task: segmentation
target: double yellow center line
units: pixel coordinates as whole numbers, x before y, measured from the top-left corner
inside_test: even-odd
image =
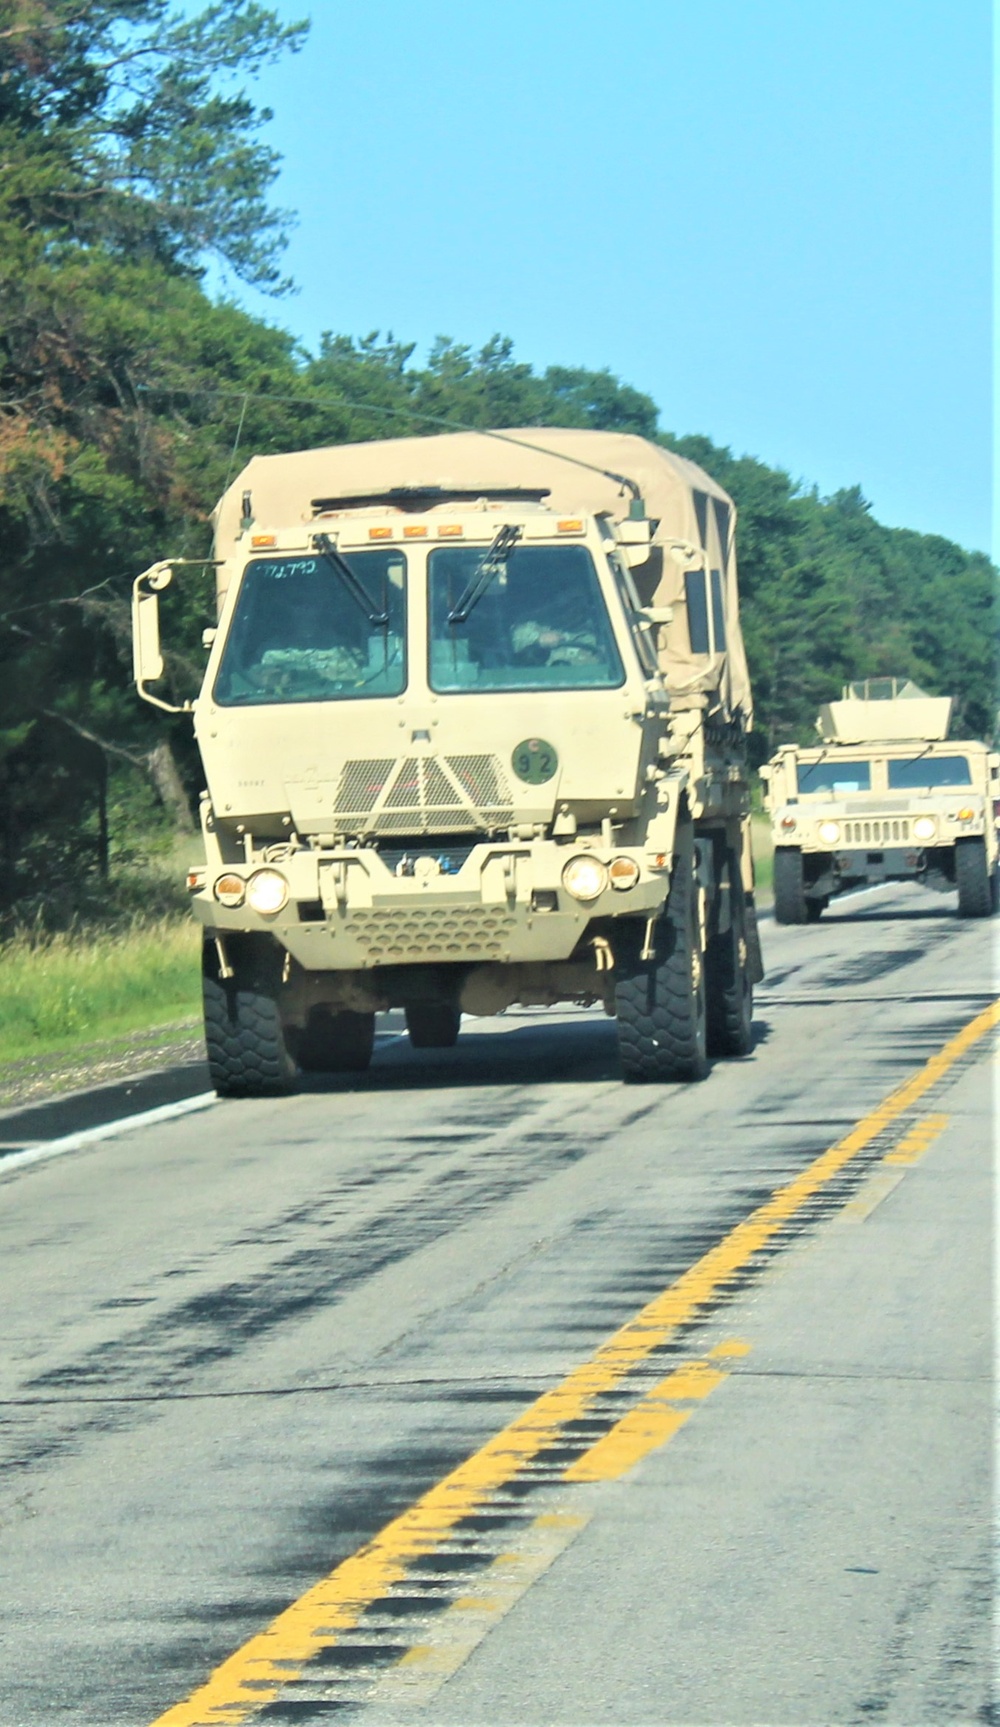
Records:
[[[762,1204],[607,1340],[584,1362],[331,1572],[222,1663],[199,1689],[158,1717],[151,1727],[238,1727],[279,1695],[323,1649],[331,1646],[404,1577],[413,1561],[435,1552],[459,1525],[586,1413],[598,1397],[615,1389],[635,1368],[697,1316],[847,1165],[916,1105],[981,1038],[1000,1023],[999,1000],[975,1017],[912,1077],[894,1091],[844,1137]],[[706,1361],[684,1388],[673,1374],[645,1396],[628,1417],[565,1472],[566,1480],[592,1480],[619,1472],[606,1448],[617,1443],[626,1466],[670,1434],[681,1418],[669,1399],[698,1398],[717,1384],[721,1369]]]

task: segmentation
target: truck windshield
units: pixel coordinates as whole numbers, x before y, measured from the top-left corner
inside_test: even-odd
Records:
[[[891,789],[930,789],[942,787],[971,785],[972,781],[969,759],[959,756],[926,756],[897,759],[888,761],[888,784]]]
[[[870,791],[870,761],[865,760],[847,761],[823,760],[811,763],[800,762],[797,767],[798,790],[800,795],[824,792],[838,794]]]
[[[517,545],[510,550],[471,610],[465,613],[459,603],[483,557],[481,548],[452,546],[434,549],[429,560],[430,620],[430,685],[441,692],[613,688],[623,684],[624,672],[592,559],[586,546]]]
[[[344,560],[356,581],[357,591],[324,556],[289,556],[253,560],[245,571],[214,689],[215,701],[226,706],[308,702],[397,695],[405,688],[405,560],[398,550],[388,548],[350,553]]]

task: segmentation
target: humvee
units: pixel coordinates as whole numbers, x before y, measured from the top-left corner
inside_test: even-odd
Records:
[[[833,894],[852,886],[910,879],[941,890],[957,889],[959,916],[983,917],[996,908],[998,887],[997,817],[1000,812],[1000,758],[979,741],[948,739],[953,699],[928,696],[908,679],[878,678],[845,685],[842,699],[822,706],[816,725],[822,742],[819,747],[782,746],[763,771],[774,840],[775,917],[783,924],[818,920]]]
[[[493,1015],[514,1004],[601,1003],[617,1020],[622,1072],[626,1080],[701,1080],[711,1054],[742,1055],[751,1048],[752,985],[763,976],[754,907],[746,751],[751,699],[739,623],[732,500],[698,467],[636,437],[583,431],[532,429],[377,442],[253,458],[221,499],[214,516],[218,609],[202,691],[190,705],[207,784],[200,809],[207,863],[188,874],[192,910],[204,928],[204,1014],[211,1078],[222,1095],[287,1089],[296,1071],[362,1071],[371,1059],[376,1013],[402,1007],[411,1043],[423,1049],[454,1045],[463,1015]],[[134,583],[135,678],[140,695],[175,712],[164,678],[157,596],[181,570],[168,558]]]

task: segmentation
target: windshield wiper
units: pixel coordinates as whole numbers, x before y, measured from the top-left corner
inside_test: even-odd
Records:
[[[390,621],[388,610],[377,611],[372,609],[372,603],[363,586],[349,565],[336,549],[326,534],[321,533],[313,536],[314,543],[339,576],[351,597],[364,613],[371,627],[386,628]]]
[[[474,571],[469,583],[455,606],[447,615],[447,624],[454,625],[465,622],[497,574],[504,568],[511,553],[522,534],[522,528],[508,524],[502,527]]]

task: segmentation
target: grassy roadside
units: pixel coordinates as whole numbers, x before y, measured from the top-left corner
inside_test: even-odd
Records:
[[[192,1020],[200,1012],[199,930],[192,919],[167,916],[110,933],[77,932],[44,936],[19,933],[0,947],[0,1064],[70,1050],[114,1036]]]
[[[769,906],[773,899],[773,842],[770,817],[755,812],[751,817],[753,850],[755,863],[756,897],[760,905]]]

